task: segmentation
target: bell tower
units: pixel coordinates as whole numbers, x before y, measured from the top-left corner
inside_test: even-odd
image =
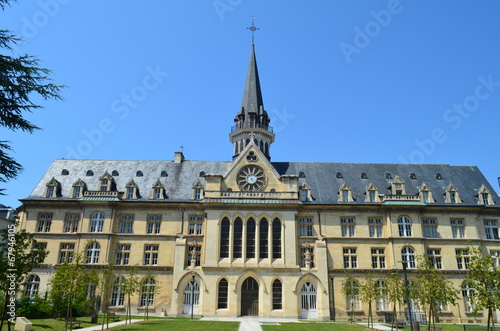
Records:
[[[234,149],[233,159],[235,159],[241,152],[252,140],[264,155],[270,160],[270,146],[274,141],[274,135],[272,127],[269,125],[270,121],[269,117],[264,108],[255,54],[255,47],[253,41],[253,32],[258,29],[254,25],[252,19],[252,26],[249,28],[252,32],[252,41],[250,59],[243,94],[242,103],[240,109],[233,120],[235,124],[231,129],[230,140],[233,145]]]

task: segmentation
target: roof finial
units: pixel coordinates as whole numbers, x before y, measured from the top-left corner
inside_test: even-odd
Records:
[[[254,33],[256,30],[260,30],[259,28],[255,27],[254,22],[255,18],[256,17],[252,16],[252,26],[246,28],[250,30],[251,32],[252,30],[252,44],[254,44]]]

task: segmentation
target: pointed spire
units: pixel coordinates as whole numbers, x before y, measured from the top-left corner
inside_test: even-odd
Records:
[[[264,108],[257,65],[255,53],[254,44],[252,44],[251,51],[250,60],[247,73],[246,80],[244,88],[242,101],[241,108],[239,114],[245,114],[254,113],[258,115],[262,114],[264,112]]]

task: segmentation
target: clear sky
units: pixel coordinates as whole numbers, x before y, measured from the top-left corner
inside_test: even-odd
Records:
[[[26,198],[54,159],[63,158],[127,160],[171,160],[182,144],[186,160],[231,160],[233,150],[228,136],[241,100],[251,45],[250,19],[255,15],[255,47],[265,107],[271,117],[277,138],[271,149],[272,161],[398,163],[443,163],[455,165],[477,165],[497,191],[500,172],[499,140],[500,106],[500,1],[412,0],[331,1],[251,0],[172,0],[164,1],[100,0],[19,0],[0,14],[0,29],[11,29],[26,40],[16,54],[32,54],[43,60],[43,65],[53,70],[55,83],[68,86],[62,91],[65,102],[39,101],[46,107],[27,117],[44,130],[33,134],[15,133],[0,128],[1,140],[12,140],[15,158],[26,168],[19,178],[5,185],[8,196],[0,198],[0,203],[16,207],[20,205],[17,199]]]

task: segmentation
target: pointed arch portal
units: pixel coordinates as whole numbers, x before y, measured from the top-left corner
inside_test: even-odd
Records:
[[[250,277],[243,282],[241,290],[241,316],[259,316],[258,306],[259,308],[259,287],[257,282],[254,278]]]
[[[199,284],[196,282],[190,281],[186,286],[184,292],[184,297],[183,314],[198,314],[199,312],[199,297],[200,293],[199,288]]]

